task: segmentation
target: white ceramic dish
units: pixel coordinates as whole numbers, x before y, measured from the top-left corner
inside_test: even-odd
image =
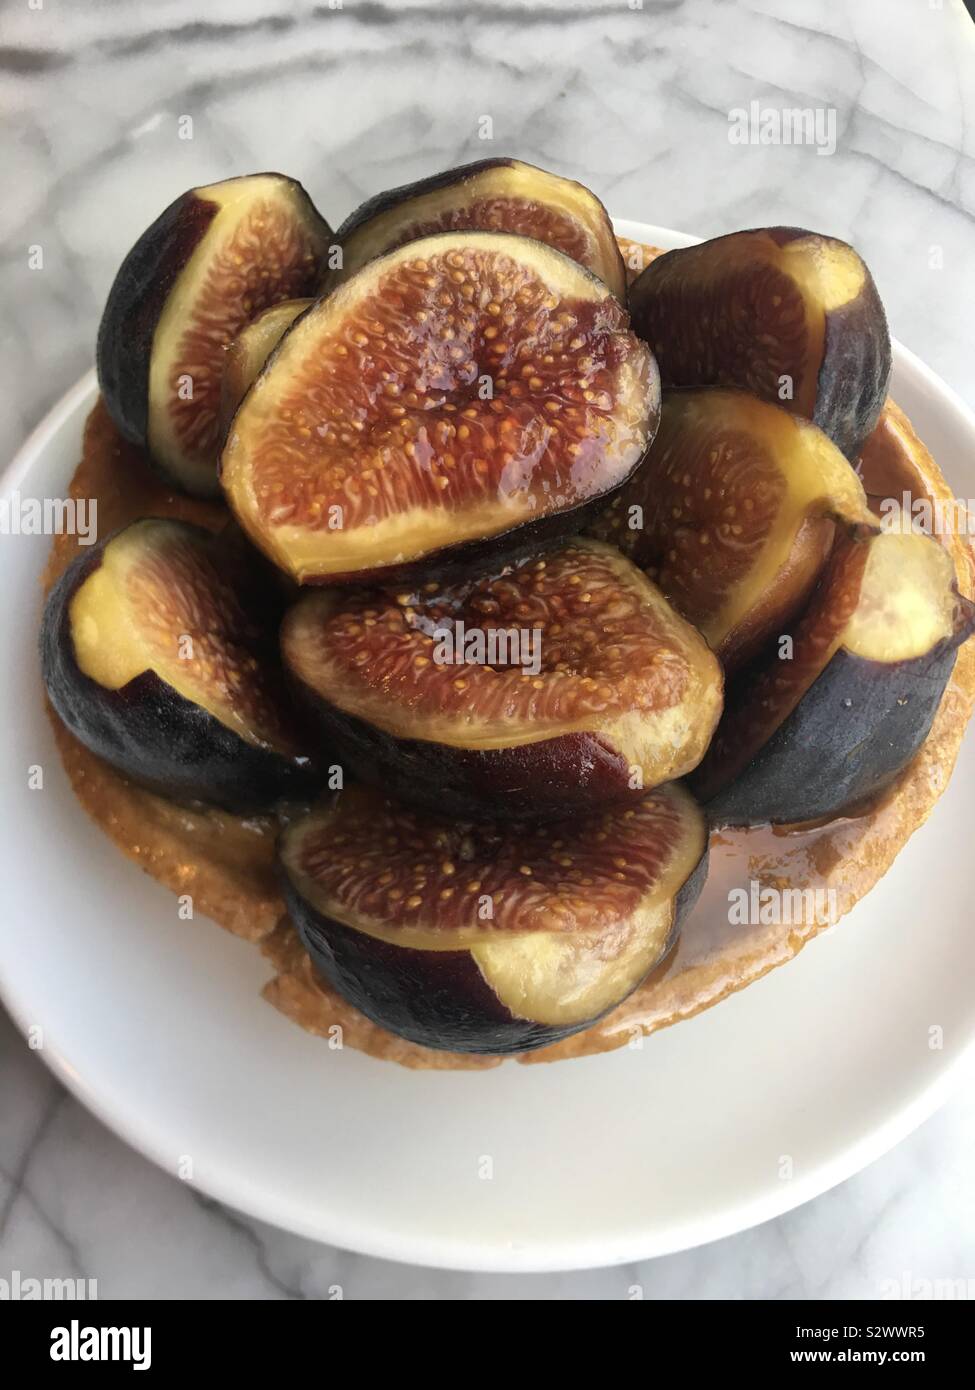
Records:
[[[648,1039],[642,1049],[552,1066],[507,1065],[486,1073],[411,1073],[306,1036],[258,997],[268,969],[255,949],[203,921],[179,921],[176,899],[121,856],[80,810],[68,786],[43,711],[35,651],[40,601],[37,581],[50,541],[4,536],[0,545],[6,631],[0,674],[0,806],[6,903],[0,922],[0,988],[21,1028],[43,1028],[42,1055],[70,1090],[130,1143],[174,1175],[188,1157],[194,1183],[216,1198],[282,1227],[362,1252],[412,1262],[484,1270],[568,1269],[627,1261],[693,1246],[766,1220],[815,1196],[878,1157],[933,1111],[975,1047],[975,958],[967,870],[975,805],[975,740],[967,738],[950,789],[878,887],[836,929],[810,944],[797,960],[700,1017]],[[975,418],[909,351],[895,348],[893,392],[960,495],[975,496]],[[61,497],[79,456],[82,424],[96,392],[92,374],[76,385],[32,436],[2,479],[3,494]],[[693,241],[664,229],[621,221],[620,233],[668,247]],[[28,766],[44,767],[44,790],[28,790]],[[943,1050],[928,1046],[932,1024],[944,1029]]]

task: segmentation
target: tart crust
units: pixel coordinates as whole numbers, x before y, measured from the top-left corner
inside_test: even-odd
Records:
[[[813,828],[714,832],[709,880],[671,955],[620,1007],[594,1026],[554,1046],[520,1056],[519,1061],[536,1063],[606,1052],[702,1011],[796,955],[829,921],[737,925],[729,922],[728,889],[755,881],[765,887],[828,891],[832,921],[850,910],[885,873],[908,838],[924,822],[947,785],[975,699],[975,643],[963,644],[928,739],[891,788],[860,813]],[[334,1039],[339,1027],[343,1045],[415,1069],[480,1069],[498,1065],[501,1059],[437,1051],[415,1046],[374,1025],[316,977],[286,915],[274,868],[275,823],[267,819],[242,820],[221,812],[190,812],[130,783],[77,743],[49,708],[57,744],[75,794],[88,813],[125,854],[175,893],[192,895],[196,911],[259,946],[275,972],[262,991],[267,1000],[307,1031]],[[151,473],[142,454],[119,437],[100,399],[86,423],[83,456],[71,483],[70,496],[97,499],[100,536],[143,516],[178,517],[218,529],[228,521],[223,505],[178,496]],[[953,493],[898,405],[888,399],[879,424],[864,449],[860,465],[866,489],[874,498],[912,496],[947,502]],[[961,592],[975,597],[975,553],[964,535],[942,537],[953,558]],[[76,538],[56,536],[43,579],[46,591],[75,555]],[[628,262],[633,243],[619,239]],[[644,247],[645,260],[660,252]]]

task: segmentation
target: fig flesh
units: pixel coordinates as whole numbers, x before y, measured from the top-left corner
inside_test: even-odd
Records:
[[[643,797],[645,790],[688,773],[703,757],[721,712],[723,683],[720,665],[696,630],[676,614],[655,586],[614,548],[589,539],[578,541],[490,578],[451,585],[428,584],[419,593],[399,595],[335,588],[307,592],[287,614],[281,629],[283,659],[328,740],[358,777],[414,803],[442,813],[492,819],[556,817]]]
[[[226,349],[221,384],[220,419],[220,444],[225,440],[231,421],[245,395],[262,370],[269,356],[298,315],[310,307],[314,300],[308,298],[284,300],[264,310],[242,329]]]
[[[295,736],[292,711],[276,657],[274,621],[260,622],[263,593],[250,591],[244,574],[235,574],[233,550],[225,539],[186,522],[149,519],[135,522],[75,560],[50,591],[41,632],[42,672],[52,705],[67,728],[84,745],[134,781],[179,801],[197,801],[242,814],[268,809],[279,798],[309,799],[319,783]]]
[[[655,350],[664,386],[738,386],[798,414],[818,425],[848,459],[854,460],[880,417],[891,372],[891,347],[884,310],[871,274],[858,254],[846,243],[798,228],[775,227],[734,233],[656,257],[631,286],[629,301],[634,328]]]
[[[504,232],[528,237],[553,247],[593,272],[624,304],[626,297],[625,268],[608,213],[602,203],[584,185],[513,159],[497,158],[471,163],[380,194],[361,205],[340,227],[335,237],[342,250],[342,268],[329,271],[324,285],[329,290],[377,256],[433,233],[471,230]]]
[[[785,631],[808,597],[826,561],[834,536],[834,521],[876,530],[881,523],[870,511],[862,484],[848,461],[818,428],[778,407],[742,392],[717,387],[664,391],[660,426],[646,461],[591,528],[591,534],[615,543],[655,582],[678,611],[699,629],[728,669],[741,664],[771,636]]]
[[[224,350],[247,322],[269,304],[312,292],[318,284],[332,235],[300,184],[280,174],[270,173],[236,178],[190,190],[172,203],[139,239],[124,260],[109,294],[98,334],[97,357],[99,384],[113,421],[126,439],[146,449],[157,467],[182,490],[197,496],[218,496],[217,464],[220,444],[220,400]]]
[[[838,546],[790,642],[743,672],[730,689],[725,716],[692,783],[716,824],[794,823],[833,818],[882,791],[912,758],[927,735],[953,667],[958,646],[975,632],[975,605],[958,594],[950,555],[936,541],[919,533],[885,532],[866,540],[851,540]]]
[[[421,1045],[448,1050],[500,1054],[537,1048],[579,1031],[621,1002],[668,951],[706,876],[707,823],[685,788],[674,784],[651,793],[635,806],[545,826],[470,824],[406,811],[366,788],[348,787],[332,804],[290,824],[282,836],[280,853],[289,912],[315,967],[347,1000],[380,1026]]]
[[[222,454],[222,481],[231,509],[257,546],[300,583],[379,580],[384,583],[518,557],[581,527],[585,518],[641,463],[656,426],[660,399],[655,365],[649,350],[628,331],[626,313],[604,285],[565,256],[541,243],[498,233],[444,234],[411,243],[371,263],[294,322],[237,412]]]

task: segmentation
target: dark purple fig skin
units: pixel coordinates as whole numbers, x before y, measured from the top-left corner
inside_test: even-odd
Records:
[[[630,765],[596,734],[577,732],[506,748],[482,750],[458,748],[446,744],[394,736],[324,701],[295,679],[296,695],[341,763],[361,781],[423,810],[467,820],[549,820],[642,799],[647,791],[629,787]]]
[[[558,1026],[546,1025],[513,1016],[489,987],[469,951],[429,951],[395,946],[321,915],[296,891],[286,872],[282,871],[286,902],[293,922],[316,970],[340,994],[371,1021],[410,1042],[433,1049],[500,1056],[535,1050],[585,1030],[620,1005],[632,990],[595,1017],[577,1024]],[[656,968],[676,942],[678,932],[699,897],[707,875],[708,848],[675,898],[673,927],[663,953],[650,969]]]
[[[872,277],[868,277],[856,301],[826,314],[823,363],[819,372],[813,420],[851,462],[856,462],[863,446],[879,421],[887,395],[892,367],[892,351],[884,308]]]
[[[377,216],[413,198],[432,193],[497,168],[509,168],[525,161],[517,161],[510,157],[493,157],[459,166],[392,189],[383,191],[366,200],[345,219],[336,232],[336,241],[341,245],[354,232]],[[618,246],[613,239],[618,261],[617,284],[608,286],[626,304],[626,268]],[[604,205],[591,194],[605,215],[611,232],[612,222]]]
[[[869,269],[858,297],[840,308],[826,312],[823,354],[817,380],[817,394],[812,419],[851,462],[855,462],[866,439],[877,424],[886,399],[892,364],[891,345],[885,310]],[[775,227],[733,233],[692,246],[671,251],[651,262],[630,286],[629,305],[633,329],[656,352],[655,335],[648,330],[641,305],[651,294],[663,262],[671,273],[676,259],[685,263],[690,278],[697,260],[706,252],[719,257],[721,243],[758,231],[766,231],[779,246],[813,234],[805,228]],[[694,381],[670,379],[665,351],[659,353],[663,386],[710,385],[741,385],[748,389],[748,383],[735,381],[733,368],[721,381],[713,379]]]
[[[750,826],[760,824],[789,824],[830,819],[880,793],[912,759],[927,736],[955,662],[959,643],[975,630],[975,607],[962,599],[966,614],[960,633],[917,658],[887,665],[869,661],[840,648],[788,717],[746,767],[731,783],[708,797],[704,804],[712,824],[723,826]],[[709,788],[699,787],[699,795],[708,795]],[[695,790],[694,773],[687,782]],[[709,784],[716,773],[709,769]]]
[[[105,542],[75,559],[51,590],[45,608],[40,635],[41,672],[51,704],[66,728],[86,747],[135,782],[163,796],[186,804],[199,803],[243,815],[265,812],[280,800],[308,801],[314,797],[324,778],[307,758],[290,758],[272,749],[248,743],[202,707],[182,695],[150,669],[117,690],[107,689],[80,671],[75,655],[70,622],[70,603],[81,585],[100,566]]]
[[[260,605],[261,619],[267,626],[277,628],[286,608],[300,596],[300,590],[291,578],[278,568],[256,547],[236,520],[232,516],[213,538],[213,555],[218,564],[228,566],[242,576]]]
[[[99,386],[113,421],[125,439],[143,448],[147,446],[149,371],[153,339],[158,320],[171,290],[219,209],[216,203],[200,198],[193,189],[181,195],[148,227],[125,257],[111,287],[98,331],[96,357]]]

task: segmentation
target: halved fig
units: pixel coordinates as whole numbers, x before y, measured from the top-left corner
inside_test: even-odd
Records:
[[[201,496],[218,495],[219,413],[224,351],[243,326],[267,305],[315,291],[333,234],[299,183],[278,173],[267,173],[237,178],[190,190],[174,201],[141,236],[124,260],[109,294],[98,333],[97,358],[99,384],[114,423],[127,440],[146,448],[158,468],[184,491]]]
[[[615,543],[655,582],[678,611],[701,631],[728,669],[751,656],[770,635],[781,633],[809,596],[833,543],[835,520],[879,530],[880,522],[870,511],[862,483],[843,455],[817,427],[745,392],[718,388],[664,391],[660,426],[646,461],[590,529],[591,534]]]
[[[764,661],[745,671],[730,690],[727,708],[711,747],[691,783],[716,822],[723,824],[793,823],[834,817],[879,793],[911,759],[926,737],[955,662],[957,647],[975,631],[975,605],[958,594],[951,557],[937,542],[918,533],[887,533],[839,544],[790,645],[781,643]]]
[[[652,354],[628,329],[626,313],[601,282],[559,252],[532,240],[498,233],[467,232],[434,236],[409,244],[371,263],[295,321],[239,408],[222,455],[222,481],[231,507],[255,544],[302,584],[373,579],[394,583],[413,574],[518,558],[575,529],[640,464],[657,424],[660,391]]]
[[[871,274],[857,252],[844,242],[799,228],[773,227],[730,234],[657,257],[631,286],[629,300],[634,329],[654,348],[664,386],[736,385],[814,421],[852,461],[878,420],[886,396],[891,367],[891,347],[884,310]]]
[[[268,358],[294,320],[314,302],[311,298],[285,300],[264,310],[241,330],[226,349],[221,385],[219,437],[222,443],[240,403],[263,368]]]
[[[626,294],[625,268],[608,213],[597,197],[582,184],[511,158],[492,158],[463,166],[381,193],[366,201],[342,223],[335,237],[342,249],[342,266],[328,271],[324,287],[329,290],[377,256],[434,233],[473,230],[505,232],[528,237],[552,246],[591,271],[625,304]]]
[[[705,818],[687,791],[677,783],[648,794],[638,805],[546,826],[471,824],[411,812],[362,787],[347,788],[332,804],[290,824],[279,847],[289,912],[315,967],[348,1001],[379,1025],[415,1043],[439,1049],[497,1054],[531,1050],[579,1031],[623,1001],[667,952],[706,877],[708,832]]]
[[[243,814],[265,809],[280,798],[307,799],[319,785],[310,761],[300,748],[275,648],[275,623],[261,621],[263,594],[234,568],[233,550],[225,540],[189,523],[149,518],[133,523],[71,563],[48,597],[41,632],[42,671],[49,697],[62,721],[81,743],[135,781],[176,800],[202,802]]]
[[[430,584],[414,595],[331,589],[306,594],[287,614],[281,630],[283,658],[330,742],[359,777],[416,804],[445,813],[487,818],[554,817],[643,797],[644,791],[691,771],[703,757],[721,712],[721,666],[694,628],[676,614],[656,587],[614,548],[581,540],[494,577],[452,585]]]

